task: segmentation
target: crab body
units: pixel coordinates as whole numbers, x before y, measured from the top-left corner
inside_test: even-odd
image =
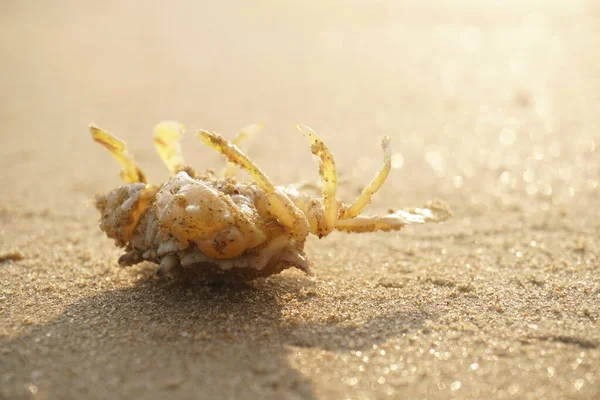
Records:
[[[120,266],[130,266],[146,260],[160,265],[157,274],[162,274],[176,267],[203,269],[206,280],[217,279],[219,275],[246,280],[260,276],[267,276],[293,265],[309,273],[309,265],[304,256],[303,249],[306,237],[292,236],[269,211],[268,201],[256,185],[211,177],[191,177],[188,171],[180,171],[160,188],[151,188],[142,195],[145,185],[137,183],[128,184],[110,192],[96,197],[96,205],[102,215],[100,227],[119,245],[126,248],[126,253],[119,258]],[[318,209],[319,202],[303,203],[303,195],[295,198],[301,205],[310,204]],[[127,221],[123,224],[116,224],[116,220]],[[144,199],[151,196],[150,202]]]
[[[383,140],[384,165],[373,180],[354,203],[346,205],[335,196],[336,178],[333,158],[321,140],[308,127],[298,127],[311,144],[311,150],[318,158],[323,186],[321,197],[314,197],[299,191],[293,187],[274,186],[266,176],[237,146],[255,127],[244,130],[232,144],[217,134],[201,130],[198,135],[204,143],[220,152],[230,161],[221,178],[211,173],[199,175],[183,163],[179,142],[184,126],[173,122],[158,124],[155,130],[155,143],[160,155],[174,175],[161,186],[149,185],[129,154],[124,143],[107,132],[92,125],[91,130],[95,140],[105,146],[122,165],[122,176],[126,184],[103,195],[96,195],[96,207],[101,212],[100,227],[117,246],[125,248],[125,252],[119,259],[119,266],[130,266],[146,260],[158,264],[157,276],[175,269],[187,269],[204,281],[231,280],[246,281],[259,277],[272,275],[290,267],[296,267],[308,273],[312,271],[303,251],[308,234],[325,237],[334,230],[361,232],[370,232],[380,230],[397,230],[406,224],[445,220],[451,215],[446,205],[440,202],[433,202],[422,208],[394,211],[382,216],[366,217],[358,216],[388,175],[390,164],[389,138]],[[235,179],[235,165],[245,169],[253,180],[245,183]]]

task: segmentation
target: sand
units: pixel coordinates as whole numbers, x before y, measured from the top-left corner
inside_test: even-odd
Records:
[[[600,398],[600,195],[600,57],[600,9],[594,1],[487,1],[473,5],[466,1],[353,1],[284,4],[274,1],[174,5],[158,2],[3,2],[0,6],[0,185],[0,399],[158,398],[420,399],[473,398]],[[454,217],[444,224],[410,227],[400,232],[353,235],[334,233],[324,239],[310,238],[306,251],[316,269],[314,278],[293,270],[245,285],[205,286],[182,279],[154,279],[149,263],[122,270],[115,265],[120,251],[97,229],[98,216],[89,199],[120,184],[117,164],[88,137],[87,126],[91,120],[124,138],[151,180],[158,183],[169,176],[152,148],[151,128],[162,119],[179,119],[190,129],[214,129],[229,137],[247,123],[262,122],[266,128],[249,152],[278,185],[316,179],[316,166],[295,124],[305,123],[321,134],[335,156],[340,176],[339,196],[350,202],[380,165],[379,137],[391,135],[395,168],[368,210],[372,214],[441,197],[454,209]],[[187,161],[197,169],[222,167],[221,159],[188,133],[183,142]]]

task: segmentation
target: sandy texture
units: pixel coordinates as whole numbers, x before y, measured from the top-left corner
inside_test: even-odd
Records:
[[[0,398],[200,398],[380,399],[385,398],[600,398],[600,195],[600,8],[595,1],[480,1],[371,1],[353,0],[283,4],[279,1],[223,2],[177,6],[159,2],[2,1],[0,7],[0,261]],[[119,185],[118,167],[107,153],[91,141],[86,128],[91,120],[125,138],[150,179],[156,183],[168,177],[150,143],[152,125],[163,119],[178,119],[189,127],[217,130],[230,137],[247,123],[262,122],[267,127],[249,153],[278,184],[316,178],[316,168],[308,147],[293,125],[304,122],[322,135],[335,155],[341,179],[340,195],[349,202],[370,178],[380,163],[379,139],[384,133],[393,137],[394,170],[368,211],[379,212],[395,206],[416,206],[435,196],[447,200],[456,216],[446,224],[405,229],[401,233],[352,235],[335,233],[322,241],[312,237],[306,248],[318,274],[314,279],[294,270],[244,286],[207,287],[182,280],[153,280],[151,264],[122,270],[115,266],[119,253],[97,228],[98,215],[89,202],[93,195]],[[222,167],[221,160],[189,133],[183,143],[187,161],[198,169]]]

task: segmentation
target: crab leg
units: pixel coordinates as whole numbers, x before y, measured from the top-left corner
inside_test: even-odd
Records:
[[[418,208],[403,210],[398,210],[387,215],[366,217],[360,216],[352,219],[340,220],[337,224],[336,229],[341,231],[362,233],[363,232],[388,231],[396,231],[409,224],[421,224],[431,222],[441,222],[449,218],[452,214],[448,206],[441,201],[435,201],[429,203],[422,208]]]
[[[319,225],[320,230],[319,235],[321,237],[328,235],[335,227],[338,219],[339,203],[336,197],[337,181],[334,158],[323,142],[311,128],[301,125],[297,125],[297,128],[304,136],[311,145],[311,152],[318,157],[319,172],[322,183],[322,198],[324,209],[323,222]]]
[[[162,277],[163,276],[174,268],[181,264],[180,263],[176,256],[175,256],[171,254],[164,257],[155,271],[155,275],[158,277]]]
[[[172,121],[164,121],[155,126],[154,131],[154,145],[162,160],[172,174],[177,173],[180,168],[184,166],[184,164],[181,147],[179,143],[185,129],[184,125],[178,122]]]
[[[240,131],[232,143],[240,148],[242,143],[251,140],[254,135],[258,132],[263,129],[262,124],[254,124],[245,127]],[[222,169],[221,175],[225,178],[233,178],[236,174],[236,167],[234,163],[228,162],[226,166]]]
[[[280,223],[288,228],[296,238],[303,238],[307,236],[309,230],[309,226],[306,216],[294,204],[286,194],[276,188],[266,175],[234,144],[231,143],[217,133],[200,130],[197,135],[203,143],[222,154],[226,159],[247,171],[266,196],[272,213],[278,219]]]
[[[135,183],[139,182],[143,183],[147,183],[145,175],[139,168],[133,159],[133,158],[128,152],[126,143],[108,132],[103,130],[92,123],[89,127],[93,140],[105,147],[113,156],[122,167],[120,175],[124,182],[129,183]]]
[[[357,199],[349,206],[343,206],[340,216],[340,220],[345,220],[352,219],[359,215],[371,201],[373,193],[376,193],[385,181],[391,168],[391,160],[390,137],[385,136],[382,141],[382,147],[384,155],[384,164],[372,180],[363,190]]]

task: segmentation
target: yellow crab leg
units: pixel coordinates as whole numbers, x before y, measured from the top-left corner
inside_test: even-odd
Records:
[[[391,157],[390,138],[386,136],[383,139],[381,144],[384,155],[384,164],[373,179],[363,190],[359,197],[349,206],[343,208],[340,214],[340,220],[352,219],[359,215],[371,201],[372,195],[378,191],[388,176],[391,168]]]
[[[139,182],[143,183],[147,183],[145,175],[139,168],[131,156],[128,152],[126,143],[108,132],[103,130],[92,123],[89,127],[93,140],[105,147],[121,165],[121,171],[120,175],[124,182],[129,183],[135,183]]]
[[[366,232],[385,231],[397,231],[409,224],[422,224],[432,222],[441,222],[452,216],[452,212],[447,204],[438,200],[429,203],[422,207],[418,208],[399,210],[384,215],[372,216],[359,216],[354,219],[339,220],[335,230],[360,233]]]
[[[296,237],[303,238],[308,234],[309,226],[307,218],[282,191],[277,189],[269,179],[236,145],[229,142],[220,135],[216,133],[203,130],[198,130],[198,136],[203,143],[217,151],[221,154],[229,161],[246,170],[263,192],[267,198],[272,212],[282,225],[286,226]]]
[[[240,131],[236,137],[231,143],[239,147],[241,147],[242,142],[246,142],[249,140],[258,132],[263,129],[263,124],[253,124],[248,126],[247,126]],[[234,163],[228,162],[226,166],[223,169],[221,175],[225,178],[233,178],[236,173],[236,167]]]
[[[297,129],[303,134],[311,146],[311,152],[318,157],[319,165],[319,172],[322,183],[322,192],[324,211],[324,220],[320,227],[320,237],[325,236],[331,232],[335,227],[338,218],[339,204],[336,197],[337,181],[334,158],[318,135],[309,127],[302,125],[297,125]]]
[[[184,124],[174,121],[164,121],[155,126],[154,131],[154,145],[162,160],[172,174],[177,173],[180,168],[184,166],[184,161],[180,144],[180,140],[185,130]]]

